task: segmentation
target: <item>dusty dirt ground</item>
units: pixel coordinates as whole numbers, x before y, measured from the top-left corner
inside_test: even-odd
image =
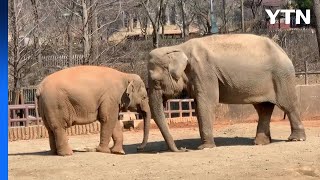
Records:
[[[158,129],[151,129],[149,144],[145,153],[136,153],[136,147],[142,139],[143,131],[124,131],[126,155],[105,154],[96,152],[86,152],[86,148],[95,148],[99,142],[99,135],[71,136],[69,141],[75,151],[74,156],[64,157],[48,155],[49,146],[48,139],[43,139],[9,142],[9,179],[15,180],[22,179],[79,179],[83,180],[100,179],[291,179],[320,179],[320,121],[304,121],[308,141],[300,142],[285,142],[290,133],[290,127],[288,121],[271,123],[272,144],[263,146],[251,146],[255,132],[257,123],[215,125],[214,134],[217,148],[202,150],[195,150],[200,142],[198,128],[192,125],[184,128],[171,128],[171,132],[179,147],[185,147],[192,150],[182,153],[175,153],[166,151],[166,146]]]

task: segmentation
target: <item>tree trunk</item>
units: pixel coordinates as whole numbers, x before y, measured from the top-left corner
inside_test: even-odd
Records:
[[[316,33],[318,46],[319,56],[320,54],[320,0],[313,0],[313,9],[316,20],[315,23],[316,21]]]
[[[20,57],[19,35],[19,32],[17,24],[16,8],[16,4],[15,0],[9,0],[10,6],[10,12],[11,18],[10,22],[12,30],[13,48],[11,57],[13,76],[13,84],[14,84],[13,88],[13,92],[19,91],[20,86],[19,88],[20,80],[18,70],[18,64]],[[11,103],[14,104],[18,101],[16,100],[18,97],[17,93],[13,93],[12,99]]]
[[[227,26],[226,14],[225,7],[226,9],[226,4],[225,0],[222,0],[223,12],[223,33],[227,33],[227,29],[226,24]]]
[[[148,16],[148,17],[152,24],[153,30],[152,37],[153,35],[153,46],[154,48],[158,48],[159,44],[159,28],[162,15],[163,8],[164,4],[164,0],[160,0],[158,8],[155,19],[154,20],[151,16],[151,14],[148,8],[148,2],[149,2],[148,0],[146,5],[143,0],[141,0],[141,2]]]
[[[134,27],[133,22],[133,18],[131,13],[129,13],[128,27],[128,32],[133,32],[133,25]]]
[[[91,28],[92,32],[91,43],[91,61],[93,64],[97,64],[99,54],[98,39],[99,41],[98,27],[97,10],[96,8],[98,3],[97,2],[99,1],[95,0],[91,0],[92,5],[91,3],[92,10],[91,15],[92,13],[91,22]]]
[[[31,0],[31,4],[32,4],[34,20],[35,24],[35,28],[33,32],[34,39],[34,43],[35,55],[37,58],[36,58],[39,64],[39,69],[40,77],[42,78],[44,73],[43,70],[43,64],[41,54],[41,49],[39,37],[40,37],[39,22],[38,5],[38,0]]]
[[[242,32],[245,32],[244,19],[244,4],[243,6],[244,0],[241,0],[241,24]]]
[[[182,38],[185,38],[186,36],[186,24],[185,15],[184,4],[184,0],[180,0],[181,15],[182,17],[182,30],[183,30],[182,34]]]
[[[83,13],[82,15],[83,31],[83,65],[89,65],[90,63],[89,54],[90,56],[90,49],[89,34],[88,17],[87,0],[81,0]]]
[[[35,28],[33,32],[34,40],[34,49],[36,58],[39,64],[39,69],[40,77],[44,76],[43,75],[43,67],[41,55],[41,50],[39,38],[40,37],[39,24],[38,4],[38,0],[31,0],[31,2],[33,10],[33,15],[35,24]]]
[[[73,58],[73,42],[74,38],[72,32],[72,25],[71,27],[73,20],[73,13],[75,9],[75,3],[73,2],[71,2],[71,6],[72,12],[69,17],[67,23],[67,28],[68,44],[68,61],[67,66],[70,67],[73,65],[72,56]]]
[[[158,48],[159,46],[159,34],[157,30],[155,29],[154,29],[152,34],[153,36],[153,46],[154,48]]]

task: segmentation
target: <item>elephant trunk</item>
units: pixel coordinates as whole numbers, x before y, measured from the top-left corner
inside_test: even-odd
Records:
[[[167,125],[164,113],[163,104],[162,92],[159,90],[155,90],[151,85],[150,94],[150,104],[151,112],[155,122],[160,130],[162,135],[164,138],[167,144],[169,149],[174,152],[175,152],[179,151],[176,146],[174,141],[169,131],[168,125]]]
[[[148,100],[146,100],[141,103],[141,108],[144,120],[144,133],[143,140],[141,144],[137,149],[139,150],[143,150],[145,147],[148,141],[150,125],[151,114],[149,105]]]

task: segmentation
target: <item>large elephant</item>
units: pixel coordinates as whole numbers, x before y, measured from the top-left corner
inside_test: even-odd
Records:
[[[174,46],[158,48],[151,51],[148,66],[149,73],[150,103],[151,113],[163,136],[168,146],[171,151],[180,151],[175,144],[167,126],[163,110],[163,98],[171,98],[179,94],[182,90],[186,90],[190,96],[195,99],[197,117],[202,144],[197,149],[210,148],[215,146],[212,130],[212,123],[215,118],[215,107],[218,103],[233,104],[252,104],[257,112],[259,117],[256,135],[254,142],[256,144],[267,144],[271,142],[270,129],[270,120],[275,104],[288,114],[291,127],[291,134],[288,140],[305,140],[306,138],[304,127],[299,116],[299,110],[295,86],[295,73],[293,64],[284,51],[274,42],[270,38],[247,34],[232,34],[230,35],[213,35],[189,40],[184,43]]]
[[[121,126],[118,117],[119,111],[127,109],[140,111],[144,117],[144,135],[142,144],[140,145],[142,149],[147,143],[151,115],[146,88],[141,78],[135,74],[127,74],[107,67],[91,66],[78,66],[61,70],[46,77],[40,84],[37,90],[37,96],[39,103],[39,112],[48,131],[51,151],[56,154],[64,156],[74,154],[69,145],[65,129],[73,125],[79,125],[91,123],[97,120],[101,122],[100,143],[96,151],[110,153],[108,152],[124,154],[123,145],[123,136]],[[107,147],[112,136],[114,141],[114,145],[111,150]]]

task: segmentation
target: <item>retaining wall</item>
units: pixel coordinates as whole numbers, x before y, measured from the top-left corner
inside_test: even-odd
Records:
[[[8,137],[9,141],[25,140],[36,139],[44,138],[48,138],[48,132],[45,126],[40,125],[40,126],[18,127],[13,127],[9,128],[9,132]],[[98,121],[93,123],[85,125],[76,125],[71,127],[66,130],[68,136],[78,135],[91,134],[96,134],[100,132],[100,124]],[[167,119],[167,123],[169,124],[174,123],[185,122],[189,122],[196,121],[196,117],[182,117],[177,118],[173,118]],[[135,127],[136,126],[143,124],[143,120],[137,120],[133,123],[136,123]],[[151,124],[155,124],[153,120],[151,120]]]

